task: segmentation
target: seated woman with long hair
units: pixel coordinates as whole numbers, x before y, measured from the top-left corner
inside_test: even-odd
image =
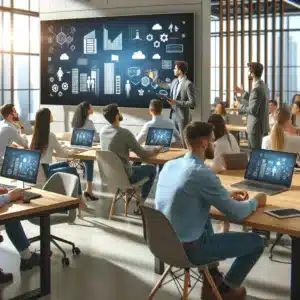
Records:
[[[224,120],[226,124],[228,124],[228,120],[225,104],[224,102],[221,102],[216,105],[215,114],[222,116],[222,117]]]
[[[36,114],[36,118],[35,123],[30,149],[40,151],[41,153],[41,166],[38,175],[37,183],[37,187],[42,187],[49,177],[58,172],[73,174],[79,178],[76,168],[70,167],[67,162],[58,162],[52,163],[52,157],[55,150],[57,157],[67,157],[75,151],[63,148],[57,139],[54,133],[50,132],[50,123],[53,122],[53,118],[51,112],[48,108],[43,108],[38,110]],[[80,196],[82,195],[81,186],[79,183],[79,189],[78,193]]]
[[[99,134],[96,130],[95,126],[92,120],[88,119],[93,113],[93,109],[92,105],[86,102],[81,102],[76,108],[71,124],[72,128],[77,128],[94,130],[95,132],[94,138],[94,142],[98,142],[100,141]],[[88,199],[94,201],[99,199],[93,195],[92,185],[93,181],[94,171],[94,161],[90,160],[83,160],[84,165],[85,164],[87,180],[87,185],[85,193],[84,191],[84,196]]]
[[[235,153],[240,153],[240,149],[236,139],[232,134],[227,131],[225,122],[221,115],[217,114],[214,114],[209,117],[208,122],[213,125],[214,129],[215,142],[214,143],[215,148],[214,151],[214,158],[211,167],[214,172],[217,173],[225,169],[225,164],[223,156],[224,154]]]
[[[270,150],[286,152],[295,153],[300,153],[300,137],[298,136],[288,134],[286,130],[288,128],[290,128],[291,118],[290,111],[286,108],[279,108],[277,112],[275,119],[275,123],[271,131],[270,135],[263,138],[262,144],[262,148]]]

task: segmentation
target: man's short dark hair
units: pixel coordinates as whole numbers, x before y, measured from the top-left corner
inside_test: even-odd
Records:
[[[103,108],[103,115],[107,121],[111,124],[115,123],[116,117],[119,113],[119,109],[117,104],[109,104]]]
[[[5,120],[9,115],[13,113],[14,104],[3,104],[5,105],[1,106],[0,111],[0,113]]]
[[[275,100],[269,100],[269,104],[274,104],[272,105],[278,106],[278,102]]]
[[[176,61],[175,63],[175,67],[176,65],[178,69],[181,70],[184,75],[187,73],[188,69],[188,64],[184,61]]]
[[[256,78],[260,78],[262,75],[264,68],[262,64],[257,62],[250,62],[252,63],[248,63],[248,68],[249,68],[251,73],[253,73]]]
[[[294,95],[292,99],[292,103],[294,103],[296,98],[299,97],[300,97],[300,94],[298,93]]]
[[[193,147],[196,141],[197,142],[202,138],[208,138],[212,135],[213,129],[213,125],[209,123],[201,122],[197,121],[193,121],[187,125],[184,130],[184,138],[186,145]]]
[[[163,104],[161,100],[156,99],[152,99],[150,102],[150,106],[154,111],[155,113],[160,114],[161,114],[161,113],[163,109]]]

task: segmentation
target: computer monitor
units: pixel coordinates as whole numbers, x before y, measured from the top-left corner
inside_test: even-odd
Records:
[[[146,145],[157,146],[162,146],[166,148],[170,147],[170,146],[172,139],[173,133],[173,129],[158,128],[154,127],[150,127],[148,131],[148,132],[146,140]]]
[[[73,146],[77,146],[92,147],[95,132],[94,130],[86,129],[80,129],[74,128],[72,133],[71,144]]]
[[[276,184],[290,188],[292,180],[294,168],[296,160],[297,155],[292,153],[282,152],[267,150],[263,150],[254,150],[251,155],[246,171],[245,175],[245,179],[252,180],[260,181],[273,184]]]
[[[36,184],[40,163],[41,154],[40,151],[27,150],[18,148],[11,147],[7,146],[5,153],[3,163],[1,171],[1,176],[4,177],[13,179],[33,184]]]

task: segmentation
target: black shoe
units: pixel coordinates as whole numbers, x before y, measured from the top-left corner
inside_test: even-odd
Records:
[[[92,195],[87,192],[84,192],[84,196],[87,200],[96,201],[100,199]]]
[[[31,257],[28,259],[21,259],[20,270],[23,271],[29,270],[35,267],[40,265],[40,255],[36,253],[32,253]]]
[[[2,269],[0,269],[0,284],[5,284],[13,281],[13,274],[11,273],[4,273]]]

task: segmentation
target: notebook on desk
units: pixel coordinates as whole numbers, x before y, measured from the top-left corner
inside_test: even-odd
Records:
[[[159,147],[163,147],[163,152],[168,151],[170,147],[173,135],[173,129],[160,128],[154,127],[150,127],[147,135],[146,142],[144,148],[147,150],[151,150]]]
[[[252,191],[263,192],[269,195],[273,195],[288,190],[291,186],[296,158],[296,154],[266,150],[259,150],[254,150],[252,153],[244,176],[245,180],[231,185],[232,187]]]

